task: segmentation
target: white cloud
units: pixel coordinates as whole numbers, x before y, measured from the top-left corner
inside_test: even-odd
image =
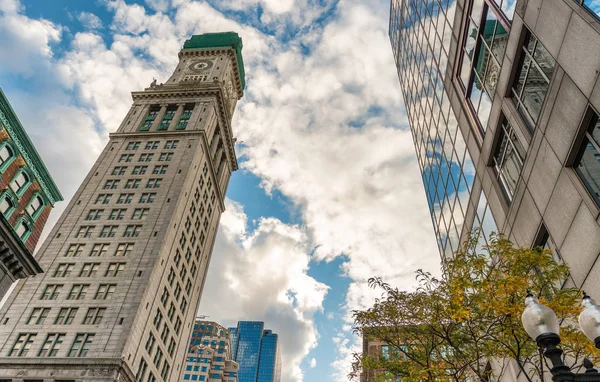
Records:
[[[4,56],[25,42],[31,43],[25,51],[20,51],[6,67],[26,73],[34,73],[28,59],[35,56],[52,69],[61,85],[76,94],[78,103],[87,108],[67,107],[61,120],[51,113],[41,114],[59,132],[78,128],[89,141],[78,149],[69,139],[63,150],[81,153],[78,174],[96,158],[98,147],[106,140],[108,132],[116,130],[131,103],[130,91],[144,89],[155,77],[164,82],[175,66],[178,51],[184,40],[194,33],[235,30],[243,36],[247,79],[246,95],[235,112],[234,133],[243,143],[244,167],[260,177],[266,190],[278,189],[299,208],[305,226],[289,226],[275,219],[261,219],[256,230],[248,233],[242,207],[231,203],[223,217],[202,303],[204,313],[227,320],[243,318],[263,319],[275,332],[284,333],[284,381],[301,381],[300,363],[318,339],[313,314],[321,310],[327,287],[306,275],[312,249],[317,260],[328,261],[343,254],[347,256],[343,271],[353,280],[346,297],[346,321],[349,310],[367,307],[378,294],[366,286],[367,277],[379,274],[392,284],[409,289],[414,283],[413,273],[417,268],[436,269],[439,260],[410,133],[406,129],[398,82],[387,35],[387,0],[341,1],[324,27],[312,24],[335,3],[310,0],[291,0],[276,2],[270,0],[216,1],[217,6],[245,10],[261,5],[265,10],[261,21],[270,28],[278,28],[276,36],[285,35],[290,28],[300,32],[290,41],[284,43],[249,26],[230,20],[215,8],[201,1],[172,0],[173,9],[166,9],[168,1],[148,1],[157,12],[147,12],[142,6],[115,0],[106,3],[115,16],[111,27],[113,43],[109,46],[99,33],[89,32],[76,33],[69,51],[55,62],[50,46],[60,38],[61,27],[44,20],[30,20],[18,13],[18,3],[0,0],[7,22],[28,24],[36,31],[19,35],[10,31],[10,42],[0,41],[0,53]],[[335,339],[340,354],[334,366],[338,370],[337,379],[345,381],[352,351],[360,347],[346,326]],[[60,180],[67,189],[75,189],[78,175]],[[51,152],[51,145],[42,144],[41,152]],[[49,161],[63,166],[61,157]],[[357,129],[349,126],[350,121],[363,126]]]
[[[88,12],[80,12],[77,16],[77,18],[82,24],[86,29],[99,29],[103,27],[103,24],[99,17],[92,13]]]
[[[310,361],[310,368],[315,368],[317,366],[317,362],[316,358],[313,357]]]
[[[302,381],[302,372],[299,366],[301,361],[316,344],[317,336],[313,317],[314,313],[321,310],[323,300],[328,290],[327,286],[318,282],[306,274],[310,258],[308,252],[306,235],[300,227],[285,224],[275,218],[262,218],[254,232],[246,232],[247,219],[241,205],[227,200],[226,204],[227,210],[223,215],[200,308],[202,314],[209,313],[211,319],[232,324],[242,319],[265,321],[265,326],[279,333],[279,340],[281,344],[284,368],[283,373],[285,381]]]
[[[61,27],[45,19],[33,20],[19,13],[23,8],[20,3],[15,0],[0,0],[0,37],[0,55],[3,59],[0,72],[23,75],[29,77],[39,71],[46,71],[48,60],[52,58],[51,44],[59,41],[62,33]]]

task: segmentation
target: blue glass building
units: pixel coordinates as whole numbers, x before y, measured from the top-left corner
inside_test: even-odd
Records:
[[[279,382],[281,379],[281,358],[280,349],[278,341],[278,335],[269,330],[264,330],[264,322],[256,321],[239,321],[237,328],[229,328],[232,340],[232,350],[233,358],[239,365],[238,378],[239,382]]]

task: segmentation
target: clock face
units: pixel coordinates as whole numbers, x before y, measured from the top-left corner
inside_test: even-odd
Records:
[[[194,71],[203,71],[211,68],[213,64],[213,62],[209,60],[197,60],[199,61],[194,61],[190,64],[189,68]]]

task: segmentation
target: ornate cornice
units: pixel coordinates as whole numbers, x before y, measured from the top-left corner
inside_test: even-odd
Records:
[[[234,148],[234,142],[232,134],[231,122],[231,115],[226,100],[223,84],[215,82],[210,83],[203,83],[184,85],[160,85],[152,89],[138,92],[132,92],[132,97],[134,101],[151,101],[155,99],[163,100],[166,98],[195,98],[202,96],[215,99],[219,113],[219,118],[221,125],[225,127],[223,131],[228,154],[228,158],[233,172],[239,168]]]
[[[63,198],[47,169],[18,119],[14,111],[8,102],[4,94],[0,88],[0,120],[8,132],[11,139],[17,147],[26,164],[33,173],[41,188],[50,202],[54,205],[56,201],[62,201]]]

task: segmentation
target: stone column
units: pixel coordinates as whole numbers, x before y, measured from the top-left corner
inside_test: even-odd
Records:
[[[161,108],[159,112],[150,129],[150,131],[156,131],[159,124],[162,120],[166,111],[167,107],[167,105],[165,104],[160,104]]]
[[[183,112],[184,108],[184,104],[178,104],[178,107],[176,112],[168,128],[169,131],[175,130],[175,128]]]

